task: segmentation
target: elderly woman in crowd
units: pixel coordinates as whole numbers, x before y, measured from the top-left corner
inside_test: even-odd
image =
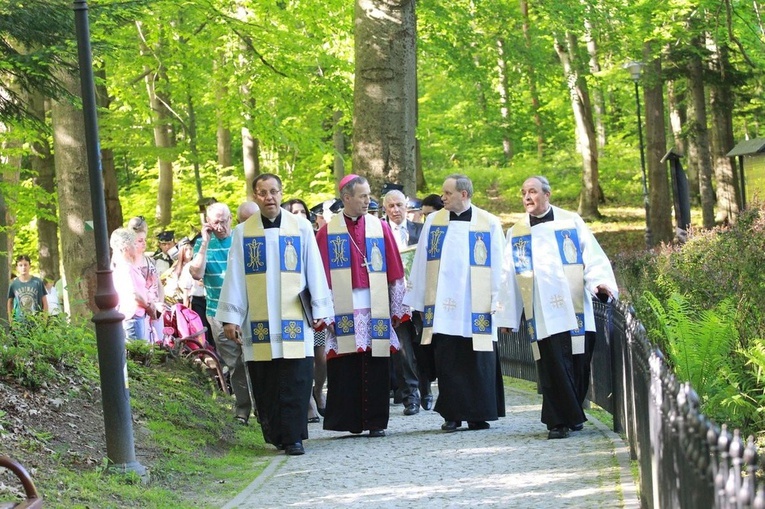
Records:
[[[162,312],[164,311],[164,292],[160,280],[160,276],[152,258],[145,254],[146,248],[146,240],[148,232],[148,225],[145,219],[141,215],[130,219],[128,223],[128,229],[133,230],[136,235],[136,245],[138,252],[138,258],[137,263],[138,267],[145,279],[147,287],[149,308],[147,311],[150,321],[149,335],[147,339],[156,338],[161,338],[164,324],[161,319]]]
[[[111,234],[110,245],[112,249],[112,259],[113,281],[118,297],[118,305],[117,310],[124,315],[123,326],[127,340],[147,340],[149,336],[147,328],[147,310],[150,306],[148,299],[148,291],[146,280],[140,271],[139,262],[141,257],[136,241],[136,233],[129,228],[118,228]]]

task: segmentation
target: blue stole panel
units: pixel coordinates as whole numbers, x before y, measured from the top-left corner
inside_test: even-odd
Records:
[[[470,259],[470,266],[491,267],[491,236],[489,232],[475,231],[469,231]]]
[[[330,250],[329,255],[329,263],[330,269],[346,268],[351,269],[350,242],[349,234],[345,233],[343,234],[328,234],[328,246]]]
[[[561,260],[564,265],[583,264],[581,249],[576,229],[572,229],[568,230],[556,230],[555,233]]]
[[[243,249],[245,274],[265,273],[267,268],[266,259],[265,236],[260,236],[256,237],[243,237]]]
[[[289,272],[302,273],[302,262],[301,237],[297,236],[279,236],[280,256],[280,270],[283,272]]]
[[[365,238],[366,248],[366,254],[367,262],[369,262],[368,268],[369,272],[374,272],[387,273],[387,259],[384,238]],[[382,257],[382,263],[378,271],[375,267],[375,253],[377,249]]]
[[[252,340],[252,344],[266,343],[270,343],[270,334],[269,325],[268,321],[252,321],[250,323]]]
[[[372,319],[370,334],[372,339],[390,339],[390,332],[391,326],[390,319],[379,318],[375,319]]]
[[[426,305],[422,315],[423,321],[423,327],[432,327],[434,319],[435,311],[435,305]]]
[[[354,317],[352,313],[349,314],[335,315],[335,328],[338,330],[337,335],[355,335],[355,330]]]
[[[431,225],[429,232],[429,236],[427,246],[427,260],[439,260],[441,257],[444,241],[448,226],[437,226]]]
[[[302,320],[281,320],[281,332],[283,341],[297,341],[302,342],[304,339],[304,324]]]
[[[471,313],[471,318],[472,330],[473,334],[486,334],[491,332],[492,324],[492,318],[490,313]]]
[[[533,263],[531,255],[531,234],[527,235],[519,236],[513,239],[512,251],[513,255],[513,260],[516,274],[521,274],[527,272],[531,272],[533,269]]]

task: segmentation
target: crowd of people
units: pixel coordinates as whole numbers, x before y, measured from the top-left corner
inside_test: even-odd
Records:
[[[246,426],[254,414],[267,442],[291,455],[303,454],[309,424],[322,421],[324,429],[384,438],[393,397],[408,417],[432,409],[443,417],[442,431],[483,430],[506,413],[497,346],[497,333],[526,327],[535,357],[543,400],[541,420],[547,427],[549,439],[561,439],[582,428],[587,418],[582,410],[588,389],[595,332],[592,296],[607,300],[619,296],[610,261],[578,214],[550,205],[552,190],[547,178],[536,176],[526,179],[520,193],[526,213],[505,235],[498,217],[472,204],[473,184],[467,176],[456,174],[445,178],[441,194],[408,199],[400,185],[385,184],[380,202],[372,196],[368,179],[351,173],[339,182],[338,197],[310,208],[300,199],[283,199],[282,180],[275,174],[263,173],[253,183],[254,201],[239,205],[235,226],[230,208],[221,202],[208,205],[199,235],[176,242],[172,230],[158,233],[158,251],[147,255],[148,223],[138,215],[111,234],[113,276],[126,339],[151,341],[163,333],[162,312],[168,304],[180,303],[196,312],[207,327],[207,342],[225,364],[234,397],[234,419]],[[16,267],[18,275],[9,289],[8,312],[12,319],[50,308],[51,289],[30,274],[30,257],[20,256]],[[437,382],[438,398],[434,401],[432,382]]]

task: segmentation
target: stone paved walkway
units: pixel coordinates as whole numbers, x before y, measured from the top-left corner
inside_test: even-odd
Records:
[[[403,416],[401,405],[391,406],[391,417],[386,437],[378,438],[323,431],[320,424],[309,424],[310,439],[304,442],[306,455],[289,458],[274,449],[273,456],[258,460],[268,462],[263,473],[223,509],[246,508],[253,509],[302,507],[363,508],[444,508],[473,506],[504,508],[638,508],[635,483],[630,474],[628,449],[618,436],[590,416],[583,430],[564,440],[547,440],[545,427],[540,422],[541,396],[509,388],[506,395],[507,416],[491,423],[490,430],[446,433],[440,431],[441,417],[434,412],[423,411],[413,416]]]

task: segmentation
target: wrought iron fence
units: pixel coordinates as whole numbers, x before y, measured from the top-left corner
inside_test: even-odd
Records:
[[[700,412],[699,399],[690,384],[680,382],[669,368],[661,351],[649,342],[644,328],[630,307],[621,302],[606,304],[594,299],[597,328],[597,339],[592,365],[590,400],[613,415],[614,431],[626,437],[632,458],[638,462],[640,474],[641,507],[654,509],[665,508],[748,508],[765,509],[765,482],[757,480],[757,450],[751,436],[745,443],[737,429],[730,433],[725,424],[718,426]],[[500,361],[504,375],[537,382],[536,368],[525,327],[517,333],[501,334],[499,340]]]

